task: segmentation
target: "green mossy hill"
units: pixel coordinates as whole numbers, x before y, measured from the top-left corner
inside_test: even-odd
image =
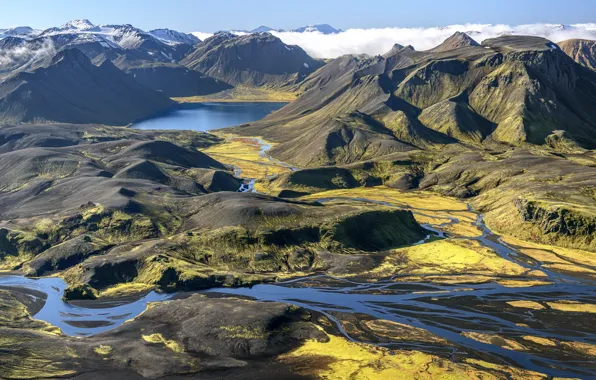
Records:
[[[310,75],[300,86],[304,92],[296,101],[264,119],[249,125],[232,128],[233,133],[263,137],[278,144],[271,151],[272,156],[301,167],[347,164],[414,149],[445,149],[447,145],[462,150],[471,146],[482,149],[502,149],[512,145],[554,145],[547,139],[557,131],[563,130],[569,144],[590,149],[596,147],[594,135],[596,74],[573,61],[554,43],[538,37],[505,36],[485,41],[482,46],[472,43],[461,34],[454,37],[441,48],[420,52],[408,48],[398,49],[382,58],[340,57]]]
[[[0,129],[6,153],[0,153],[1,182],[5,190],[0,193],[0,259],[2,270],[20,270],[29,276],[62,275],[71,286],[65,298],[92,298],[114,293],[121,287],[137,291],[141,288],[158,287],[165,289],[202,289],[217,286],[239,286],[274,280],[279,276],[294,272],[324,270],[327,266],[319,253],[330,251],[335,254],[380,251],[420,241],[427,234],[415,221],[411,213],[378,206],[352,205],[326,205],[291,201],[264,195],[222,191],[238,189],[240,182],[222,164],[197,150],[196,144],[206,145],[219,141],[199,135],[181,133],[187,146],[179,146],[170,141],[157,140],[166,133],[157,135],[105,127],[73,127],[62,133],[58,126],[47,126],[57,136],[68,137],[72,143],[45,147],[47,132],[41,129],[38,135],[28,127]],[[365,163],[344,170],[351,186],[357,186],[361,181],[375,183],[389,173],[382,165]],[[324,177],[332,175],[324,170],[319,179],[328,186],[343,186],[343,182],[333,178],[328,182]]]
[[[499,153],[469,153],[454,157],[446,162],[437,162],[437,167],[420,181],[420,188],[437,191],[446,195],[468,198],[475,209],[484,213],[488,225],[497,231],[528,240],[567,247],[596,251],[596,242],[594,238],[596,211],[596,164],[590,152],[561,154],[551,154],[546,150],[515,149]]]
[[[411,153],[400,153],[377,160],[373,160],[336,167],[332,166],[298,170],[282,174],[272,178],[260,180],[259,185],[271,193],[288,198],[294,197],[292,191],[298,194],[313,193],[328,190],[366,186],[373,186],[384,185],[403,190],[415,189],[419,180],[424,174],[424,160],[419,157],[417,152]]]
[[[167,239],[157,239],[122,243],[105,254],[90,256],[79,264],[75,262],[62,276],[72,285],[86,284],[100,293],[122,285],[143,285],[170,290],[178,289],[193,290],[221,286],[243,286],[274,280],[277,276],[298,271],[306,272],[324,270],[327,266],[320,252],[344,253],[377,252],[423,240],[427,232],[419,226],[410,212],[378,206],[367,207],[342,205],[324,206],[307,203],[286,201],[262,195],[224,192],[202,196],[186,207],[190,213],[175,233]]]
[[[174,232],[180,225],[187,203],[192,201],[192,196],[223,190],[237,190],[241,182],[222,164],[197,150],[222,141],[217,137],[194,132],[138,131],[124,128],[65,125],[59,125],[0,127],[0,265],[2,269],[20,269],[29,275],[39,276],[67,269],[91,257],[104,254],[116,245],[131,241],[164,237]],[[180,141],[181,145],[176,145],[173,141]]]

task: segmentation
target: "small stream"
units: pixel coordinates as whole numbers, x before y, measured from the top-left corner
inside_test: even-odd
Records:
[[[521,253],[501,241],[500,237],[488,229],[480,214],[475,223],[484,233],[475,240],[493,250],[503,258],[527,268],[543,270],[552,284],[528,287],[508,287],[495,283],[449,285],[421,282],[400,282],[396,276],[371,282],[317,275],[274,284],[257,285],[250,288],[231,288],[214,289],[204,292],[247,297],[261,301],[274,301],[295,304],[325,315],[347,339],[360,341],[345,329],[346,315],[356,314],[367,318],[388,320],[424,329],[448,341],[450,345],[439,347],[435,344],[415,342],[365,342],[396,348],[412,349],[459,358],[478,353],[512,365],[559,377],[585,377],[594,375],[594,362],[570,361],[547,352],[539,356],[530,353],[510,350],[493,344],[485,344],[461,335],[461,331],[471,331],[511,337],[520,336],[532,336],[596,344],[593,323],[573,322],[572,316],[566,322],[555,318],[543,320],[535,317],[536,312],[528,309],[518,309],[513,312],[503,310],[506,302],[514,300],[546,301],[567,300],[596,304],[596,288],[593,281],[565,275],[542,268],[539,263],[530,261]],[[48,322],[60,328],[66,335],[81,336],[92,335],[111,329],[140,314],[149,302],[164,301],[174,296],[152,292],[139,299],[105,304],[100,300],[74,305],[62,301],[61,297],[66,285],[61,278],[32,279],[19,276],[0,276],[0,287],[17,286],[40,291],[48,295],[45,304],[34,317]],[[321,203],[337,200],[345,200],[383,204],[387,206],[408,209],[414,213],[424,215],[425,210],[361,198],[344,198],[320,198]],[[441,229],[449,224],[460,223],[457,218],[451,217],[449,222],[439,225],[424,225],[428,230],[441,237],[446,235]],[[243,191],[254,191],[251,180]],[[263,146],[262,155],[267,157],[268,146]]]

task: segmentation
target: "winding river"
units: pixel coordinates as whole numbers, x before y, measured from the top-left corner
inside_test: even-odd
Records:
[[[530,260],[520,252],[505,243],[486,226],[480,214],[475,223],[482,231],[482,236],[473,239],[492,249],[501,257],[529,269],[541,269],[551,284],[538,286],[505,286],[495,283],[445,285],[422,282],[402,282],[393,277],[373,282],[318,275],[272,284],[257,285],[250,288],[226,288],[209,290],[204,293],[248,297],[261,301],[279,301],[302,306],[325,316],[335,324],[336,329],[350,340],[382,345],[394,348],[413,349],[458,358],[479,355],[553,376],[564,377],[587,377],[593,375],[587,367],[590,362],[570,361],[556,355],[543,354],[539,356],[531,353],[507,349],[495,344],[486,344],[460,334],[464,330],[508,337],[529,336],[596,344],[593,324],[573,323],[573,317],[563,324],[559,319],[536,319],[534,310],[518,309],[514,312],[503,310],[506,302],[513,300],[544,301],[577,301],[596,304],[596,288],[591,280],[557,273],[541,267],[541,263]],[[34,317],[48,322],[62,329],[65,334],[76,336],[93,335],[115,327],[140,314],[148,302],[163,301],[175,296],[152,292],[139,299],[106,304],[101,301],[91,301],[74,305],[62,301],[61,297],[66,284],[59,278],[30,279],[19,276],[0,276],[0,287],[17,286],[40,291],[48,295],[44,305]],[[356,314],[361,318],[386,320],[420,328],[448,341],[450,346],[422,342],[372,341],[353,334],[345,328],[346,316]],[[439,236],[445,236],[445,224],[460,223],[454,216],[448,223],[440,225],[424,225],[428,230]],[[400,205],[361,198],[344,198],[352,201],[382,203],[386,206],[404,208]],[[253,191],[250,180],[243,191]],[[424,214],[425,210],[408,208],[415,213]],[[326,198],[318,201],[327,203],[337,198]],[[261,154],[266,155],[267,145]]]

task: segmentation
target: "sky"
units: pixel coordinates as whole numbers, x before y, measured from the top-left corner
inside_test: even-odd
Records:
[[[492,1],[474,0],[216,0],[84,0],[30,0],[24,1],[0,0],[0,27],[9,27],[25,25],[41,29],[61,25],[72,19],[85,18],[96,24],[117,24],[128,23],[145,30],[164,27],[186,32],[211,32],[234,29],[252,29],[262,24],[276,28],[289,29],[310,24],[327,23],[340,29],[361,28],[411,27],[423,27],[473,23],[514,25],[536,23],[590,23],[596,21],[596,0],[496,0]]]

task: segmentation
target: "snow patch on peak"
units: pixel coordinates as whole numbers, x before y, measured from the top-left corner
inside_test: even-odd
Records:
[[[78,30],[82,31],[92,29],[96,26],[88,20],[86,19],[76,19],[71,21],[70,21],[60,27],[60,29],[65,30]]]
[[[169,29],[165,28],[163,29],[158,29],[150,30],[149,33],[150,34],[161,41],[170,45],[187,44],[194,45],[202,41],[195,36],[191,34],[184,33]]]
[[[304,33],[312,33],[316,32],[324,34],[336,34],[341,32],[342,31],[333,27],[328,24],[312,24],[314,25],[309,25],[295,29],[291,30],[291,32]]]

